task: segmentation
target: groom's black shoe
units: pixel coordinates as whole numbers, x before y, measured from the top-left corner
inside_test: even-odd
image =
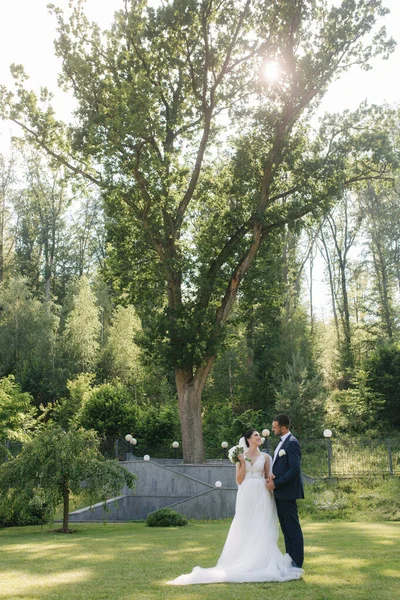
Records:
[[[292,560],[291,563],[291,567],[295,568],[299,568],[297,564],[296,564],[294,560]]]

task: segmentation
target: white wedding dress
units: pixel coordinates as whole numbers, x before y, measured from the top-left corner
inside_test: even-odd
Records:
[[[245,460],[245,478],[238,488],[235,514],[221,555],[215,567],[207,568],[195,567],[191,573],[181,575],[172,581],[168,581],[168,585],[184,585],[229,582],[265,582],[276,581],[281,582],[300,578],[305,573],[302,569],[291,566],[292,560],[288,554],[283,555],[278,547],[278,520],[274,497],[265,487],[264,465],[268,455],[260,452],[253,464]]]

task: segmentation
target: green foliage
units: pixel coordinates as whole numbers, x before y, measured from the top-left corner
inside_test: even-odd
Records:
[[[178,411],[175,402],[173,405],[169,404],[162,405],[158,407],[154,406],[149,403],[143,403],[139,409],[139,421],[136,426],[136,428],[129,431],[134,432],[139,442],[149,448],[166,445],[170,445],[171,441],[181,437]]]
[[[49,424],[48,426],[38,429],[35,435],[25,444],[17,457],[9,460],[0,466],[1,505],[8,511],[14,497],[30,502],[34,496],[36,501],[46,507],[47,514],[53,514],[59,504],[64,503],[64,517],[63,530],[68,530],[68,509],[70,492],[77,496],[84,492],[91,501],[105,500],[111,496],[118,494],[124,485],[133,486],[135,477],[115,461],[106,459],[99,453],[99,440],[95,432],[72,428],[67,432],[57,425]]]
[[[385,428],[385,399],[383,395],[380,391],[372,389],[369,384],[368,373],[359,369],[355,374],[350,387],[344,390],[333,390],[329,398],[327,405],[327,415],[326,424],[340,432],[359,435],[383,432]]]
[[[176,404],[171,404],[166,397],[161,404],[153,404],[148,400],[136,402],[133,390],[119,383],[106,383],[95,387],[85,392],[82,405],[74,420],[87,429],[95,429],[102,438],[111,438],[124,437],[128,433],[132,433],[141,445],[152,447],[167,445],[174,439],[179,436],[179,421]],[[67,404],[69,400],[65,400],[63,404]]]
[[[33,424],[34,409],[32,406],[32,398],[30,394],[25,392],[21,392],[20,386],[15,381],[15,377],[11,375],[7,377],[0,379],[0,440],[9,439],[14,437],[25,438]]]
[[[138,427],[139,415],[139,407],[134,402],[131,394],[128,389],[121,384],[105,384],[96,387],[87,393],[83,404],[76,418],[79,424],[87,429],[93,429],[97,431],[100,436],[113,438],[121,436],[124,437],[128,431],[136,431]]]
[[[18,440],[22,441],[28,439],[31,432],[35,424],[35,412],[30,394],[21,392],[20,386],[15,381],[14,377],[11,375],[0,380],[0,462],[7,457],[8,451],[7,444],[12,440]]]
[[[35,396],[37,404],[47,401],[52,392],[53,364],[56,337],[59,321],[57,314],[57,307],[51,303],[43,303],[33,297],[26,280],[20,276],[0,284],[0,304],[2,308],[0,316],[0,375],[15,373],[18,382],[22,384],[23,389],[29,389]]]
[[[205,408],[203,412],[203,422],[204,438],[208,456],[222,456],[221,441],[227,441],[230,446],[235,445],[242,436],[244,431],[252,427],[256,428],[261,433],[262,429],[272,420],[272,414],[266,415],[263,411],[250,409],[238,412],[231,402],[227,401],[224,403],[209,403]]]
[[[42,89],[40,98],[25,88],[27,77],[21,66],[13,65],[15,92],[0,88],[0,117],[21,123],[29,139],[79,176],[100,186],[105,201],[109,246],[105,275],[124,304],[131,302],[143,321],[148,352],[176,373],[181,402],[184,397],[188,408],[181,412],[184,451],[191,460],[204,458],[199,436],[192,433],[202,430],[195,388],[201,396],[208,369],[221,349],[227,330],[226,325],[243,283],[263,245],[271,244],[272,256],[279,256],[283,241],[273,234],[286,228],[298,233],[304,216],[320,217],[342,196],[344,188],[366,178],[385,176],[398,163],[397,146],[392,137],[393,111],[364,105],[353,114],[329,115],[322,120],[319,132],[312,131],[309,120],[331,81],[355,64],[367,69],[374,56],[387,57],[395,46],[383,29],[376,30],[377,20],[386,14],[379,0],[344,2],[328,8],[323,0],[273,4],[260,0],[244,4],[235,0],[219,3],[172,0],[153,6],[131,0],[116,14],[111,30],[104,34],[84,16],[84,2],[73,3],[69,20],[58,7],[51,7],[59,25],[55,51],[62,63],[61,84],[73,92],[77,102],[75,124],[69,128],[57,121],[49,103],[49,91]],[[66,320],[63,334],[66,377],[96,369],[99,335],[98,310],[84,281]],[[250,349],[259,356],[249,403],[266,393],[266,409],[273,405],[271,386],[265,384],[277,363],[275,329],[264,337],[266,326]],[[276,289],[287,281],[270,277],[264,279],[264,290],[270,291],[265,326],[281,308]],[[263,80],[260,74],[267,60],[277,60],[283,68],[277,86]],[[106,371],[126,377],[111,343],[104,355]],[[226,136],[217,115],[223,111],[227,116]],[[255,307],[250,329],[255,329],[259,306]]]
[[[139,402],[135,401],[134,392],[129,388],[119,383],[98,385],[86,393],[82,406],[74,420],[87,429],[94,428],[102,438],[110,438],[123,437],[130,432],[138,441],[141,446],[153,447],[169,445],[172,440],[179,436],[179,420],[176,405],[165,401],[161,405],[153,404],[149,400]]]
[[[377,416],[385,422],[386,427],[393,428],[400,428],[400,347],[399,343],[392,342],[378,344],[375,348],[364,362],[364,367],[366,374],[366,382],[374,396],[383,400],[383,404]]]
[[[51,517],[47,510],[47,504],[33,493],[29,498],[29,494],[22,494],[17,490],[11,490],[0,502],[0,527],[22,526],[43,524],[47,522]]]
[[[96,304],[96,299],[89,282],[87,276],[83,276],[75,281],[71,288],[69,301],[65,304],[70,304],[70,308],[65,319],[63,335],[63,341],[65,356],[71,373],[94,371],[98,359],[99,343],[99,339],[101,326],[99,318],[99,310]]]
[[[183,526],[187,525],[187,519],[182,515],[171,509],[167,508],[164,508],[148,515],[146,522],[149,527],[174,527]]]
[[[94,378],[94,373],[81,373],[72,380],[68,380],[66,386],[69,392],[68,397],[62,398],[56,401],[51,411],[51,416],[52,420],[60,425],[64,429],[68,429],[71,423],[75,422],[78,413],[82,407],[92,389]]]
[[[124,307],[119,305],[114,311],[112,317],[111,325],[108,331],[107,340],[103,351],[101,368],[107,375],[108,379],[118,379],[125,384],[136,384],[142,377],[140,359],[140,350],[134,339],[141,330],[141,324],[132,306]]]
[[[309,436],[321,431],[324,417],[324,402],[325,390],[320,376],[310,374],[306,362],[299,352],[293,355],[291,364],[287,364],[287,373],[282,379],[280,386],[276,388],[276,412],[288,414],[291,422],[291,426],[298,436]]]
[[[397,499],[400,489],[400,479],[389,477],[384,479],[375,473],[373,477],[332,481],[317,481],[306,486],[305,500],[298,503],[300,517],[314,521],[338,520],[379,522],[390,521],[398,521],[400,517]]]

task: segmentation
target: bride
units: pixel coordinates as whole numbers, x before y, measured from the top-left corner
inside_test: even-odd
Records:
[[[260,452],[261,436],[255,429],[249,429],[240,440],[238,445],[246,449],[240,456],[236,468],[236,478],[238,489],[235,514],[221,555],[216,566],[209,568],[195,567],[191,573],[181,575],[167,584],[172,585],[183,585],[228,582],[253,582],[286,581],[300,578],[305,571],[292,565],[292,559],[288,554],[283,555],[278,547],[278,520],[274,497],[266,488],[266,480],[271,473],[272,458],[267,454]]]

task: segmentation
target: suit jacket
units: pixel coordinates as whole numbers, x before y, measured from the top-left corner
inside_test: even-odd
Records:
[[[275,476],[274,482],[275,486],[274,495],[277,500],[294,500],[304,498],[304,492],[301,471],[301,451],[299,442],[292,434],[285,439],[280,449],[280,453],[283,449],[286,453],[282,456],[277,455],[276,459],[272,467],[272,471]]]

